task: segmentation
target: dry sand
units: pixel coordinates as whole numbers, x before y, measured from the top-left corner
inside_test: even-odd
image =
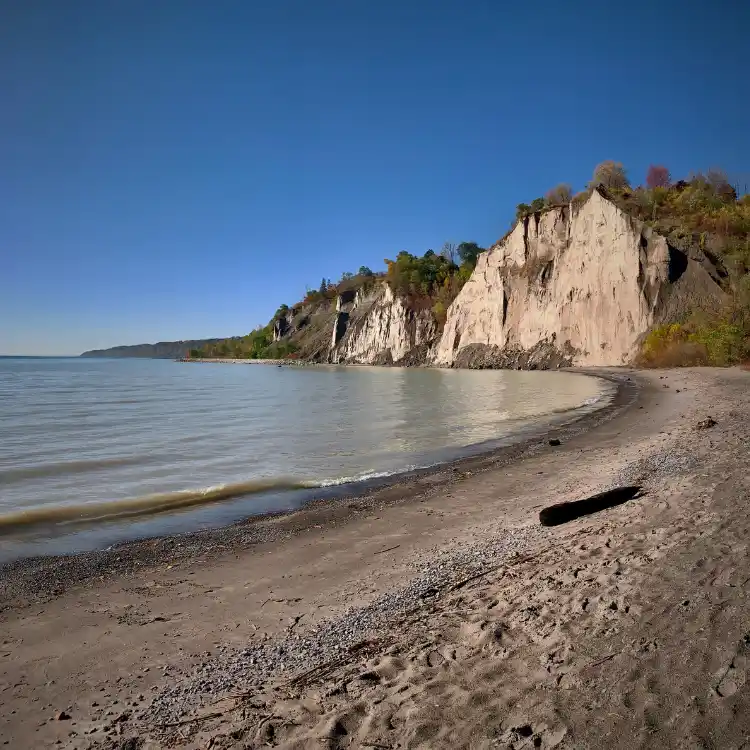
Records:
[[[451,748],[750,747],[750,692],[746,683],[750,652],[750,495],[749,372],[704,369],[620,374],[642,385],[635,402],[554,448],[539,440],[514,461],[488,460],[458,472],[429,475],[411,484],[407,498],[378,502],[365,498],[338,508],[313,509],[221,534],[145,543],[121,551],[121,565],[111,555],[4,569],[0,621],[0,743],[15,748],[320,748]],[[647,493],[618,507],[549,529],[537,524],[540,507],[636,481]],[[718,422],[710,429],[695,429],[709,414]],[[56,569],[61,572],[53,586],[41,585]]]

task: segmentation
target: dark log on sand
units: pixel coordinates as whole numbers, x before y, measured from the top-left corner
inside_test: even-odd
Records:
[[[641,486],[621,486],[580,500],[556,504],[546,507],[540,511],[539,516],[540,523],[544,526],[554,526],[574,520],[580,517],[622,504],[638,495],[641,491]]]

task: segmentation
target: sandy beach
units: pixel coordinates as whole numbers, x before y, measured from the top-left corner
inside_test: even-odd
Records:
[[[750,703],[746,686],[750,641],[750,569],[749,372],[735,368],[643,372],[620,370],[610,373],[621,385],[615,404],[567,428],[529,442],[411,477],[365,496],[312,505],[299,512],[258,519],[221,530],[136,542],[101,553],[18,562],[0,569],[0,745],[16,748],[194,748],[451,748],[750,747]],[[642,487],[642,494],[620,505],[555,527],[542,527],[537,516],[543,507],[632,483]]]

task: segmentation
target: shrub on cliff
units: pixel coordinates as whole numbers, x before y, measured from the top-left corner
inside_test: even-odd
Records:
[[[444,325],[446,321],[447,317],[447,308],[445,304],[440,299],[432,306],[432,312],[436,320],[440,326]]]
[[[566,184],[559,184],[548,192],[546,195],[546,203],[551,206],[568,205],[572,198],[572,189],[570,185]]]
[[[649,332],[644,340],[638,360],[639,365],[650,367],[669,367],[705,365],[726,366],[744,361],[750,353],[750,317],[735,308],[723,313],[708,317],[698,314],[685,323],[678,323],[656,327]]]
[[[598,164],[594,170],[592,181],[593,186],[601,185],[609,189],[624,189],[630,186],[624,167],[621,163],[609,160]]]
[[[646,184],[649,189],[660,188],[665,188],[669,187],[671,180],[671,176],[669,171],[664,165],[650,165],[646,177]]]
[[[533,200],[530,207],[532,213],[536,213],[541,211],[547,206],[545,199],[541,197],[538,197]]]
[[[533,212],[530,205],[523,203],[519,203],[516,208],[516,219],[521,220]]]

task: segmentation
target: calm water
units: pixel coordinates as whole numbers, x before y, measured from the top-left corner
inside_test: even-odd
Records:
[[[0,559],[26,554],[55,553],[105,546],[128,537],[178,531],[230,522],[254,513],[294,507],[329,487],[379,477],[449,459],[480,443],[508,441],[544,422],[571,418],[559,412],[596,408],[610,389],[598,380],[568,373],[317,367],[313,368],[181,363],[157,360],[33,359],[0,358]]]

